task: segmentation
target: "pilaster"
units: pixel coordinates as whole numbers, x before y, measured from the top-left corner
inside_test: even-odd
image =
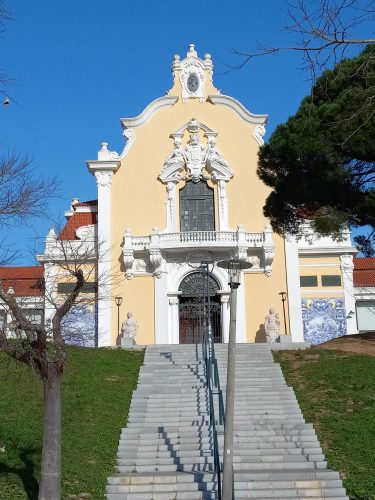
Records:
[[[294,236],[287,236],[285,240],[285,258],[286,266],[287,288],[287,295],[289,314],[290,331],[293,342],[304,342],[303,331],[302,313],[301,292],[300,285],[299,264],[298,245]]]
[[[354,271],[353,255],[348,254],[340,256],[340,266],[342,273],[343,284],[344,292],[344,298],[346,315],[347,329],[347,335],[358,333],[357,325],[356,312],[355,300],[353,282],[353,269]]]
[[[111,345],[111,243],[111,186],[113,174],[120,166],[119,161],[101,160],[86,162],[89,170],[96,178],[98,190],[98,214],[97,218],[98,234],[97,244],[98,266],[97,272],[98,274],[98,347]],[[97,156],[100,158],[104,156],[103,147]]]

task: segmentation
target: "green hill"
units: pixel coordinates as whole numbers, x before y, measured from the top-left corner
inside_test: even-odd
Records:
[[[106,479],[114,470],[120,430],[125,425],[132,393],[137,384],[139,368],[143,362],[143,352],[103,349],[68,348],[68,362],[63,380],[62,469],[62,499],[103,499],[105,491]],[[31,500],[37,499],[38,482],[41,454],[42,418],[43,412],[42,385],[37,377],[28,368],[0,353],[0,443],[5,444],[5,450],[0,453],[0,500],[26,499]]]

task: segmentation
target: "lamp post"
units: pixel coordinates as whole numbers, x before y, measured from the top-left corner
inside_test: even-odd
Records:
[[[211,313],[211,308],[210,287],[210,283],[209,278],[214,266],[214,261],[202,261],[201,266],[204,271],[206,282],[204,288],[206,289],[207,297],[206,301],[207,311],[207,324],[208,338],[209,342],[208,343],[210,351],[211,349],[212,332]]]
[[[287,329],[286,317],[285,308],[285,304],[287,293],[285,292],[279,292],[279,295],[281,295],[282,302],[283,308],[284,326],[285,331],[285,335],[287,335],[288,334]]]
[[[227,372],[225,419],[224,442],[223,465],[223,499],[228,500],[233,500],[233,444],[234,422],[234,407],[235,385],[236,329],[237,295],[237,289],[240,284],[240,274],[242,269],[247,269],[253,267],[250,263],[233,260],[228,260],[216,263],[219,267],[227,269],[229,276],[229,285],[231,290],[230,307],[230,321],[228,351]]]
[[[116,296],[115,298],[115,302],[118,309],[118,324],[117,333],[118,333],[117,337],[119,338],[120,334],[120,307],[123,301],[123,298],[120,296]]]

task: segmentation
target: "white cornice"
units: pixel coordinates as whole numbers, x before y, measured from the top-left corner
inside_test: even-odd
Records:
[[[247,123],[255,125],[259,124],[261,125],[266,123],[268,118],[268,114],[261,115],[257,115],[252,113],[245,108],[241,103],[232,97],[224,95],[208,95],[208,101],[216,105],[222,105],[228,107],[234,111]]]
[[[86,161],[86,164],[88,169],[94,176],[96,172],[114,172],[119,168],[120,164],[121,163],[117,160],[106,161],[100,160],[94,160],[90,161]]]
[[[123,118],[120,120],[121,124],[124,129],[130,127],[138,127],[143,125],[147,123],[154,114],[160,109],[173,106],[178,100],[178,96],[173,96],[167,95],[162,97],[158,98],[153,101],[145,108],[141,114],[135,117],[131,118]]]
[[[299,255],[315,255],[313,254],[319,255],[323,254],[338,255],[350,254],[354,255],[358,253],[358,248],[351,246],[345,247],[299,247],[298,250]]]

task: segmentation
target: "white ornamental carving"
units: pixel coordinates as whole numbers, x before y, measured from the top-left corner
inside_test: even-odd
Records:
[[[353,271],[354,268],[353,257],[352,255],[342,255],[340,257],[341,264],[340,266],[342,271],[349,272]]]
[[[211,252],[205,251],[193,251],[186,254],[186,261],[189,266],[193,268],[197,268],[201,267],[202,260],[203,261],[211,261],[213,260],[213,256]]]
[[[229,165],[216,146],[215,133],[207,127],[199,122],[194,117],[191,120],[172,135],[174,142],[174,146],[172,151],[165,161],[161,172],[159,178],[163,183],[174,182],[178,182],[182,179],[197,182],[201,179],[210,177],[214,181],[224,180],[227,181],[233,177],[233,172]],[[205,132],[204,135],[207,139],[207,145],[201,144],[198,133],[201,128]],[[182,140],[185,130],[189,132],[190,136],[187,144],[185,148],[182,147]],[[185,169],[186,175],[182,175]],[[206,170],[206,175],[203,171]]]
[[[134,254],[133,250],[127,249],[123,249],[123,260],[125,268],[125,275],[127,279],[133,279],[134,277],[134,272],[133,268],[134,260]]]
[[[96,179],[98,188],[101,187],[106,188],[110,187],[113,175],[113,171],[96,171],[95,174]]]
[[[152,250],[150,250],[150,261],[151,265],[153,268],[153,275],[158,278],[162,277],[161,276],[161,273],[162,255],[160,250],[156,249]]]
[[[186,58],[181,61],[179,55],[175,55],[172,68],[174,80],[178,74],[179,76],[181,87],[181,95],[183,103],[187,103],[189,98],[198,98],[201,103],[205,102],[206,97],[205,94],[205,69],[208,70],[209,75],[212,79],[212,62],[210,54],[206,54],[204,60],[199,58],[194,45],[190,43]]]
[[[251,264],[253,268],[259,268],[260,266],[260,258],[257,256],[250,256],[245,260]]]
[[[76,235],[79,239],[84,240],[94,240],[95,236],[96,229],[96,225],[89,225],[85,226],[82,226],[76,229]]]
[[[206,148],[199,142],[199,138],[198,134],[193,133],[190,135],[190,139],[185,149],[185,160],[186,162],[185,167],[188,172],[188,179],[194,182],[198,182],[203,177],[202,173],[206,156]]]
[[[274,249],[275,248],[264,248],[264,274],[269,277],[272,273],[272,264],[275,256]]]
[[[253,134],[253,136],[258,143],[260,145],[264,145],[264,140],[263,138],[266,133],[266,128],[264,124],[258,124],[257,126],[256,124]]]

